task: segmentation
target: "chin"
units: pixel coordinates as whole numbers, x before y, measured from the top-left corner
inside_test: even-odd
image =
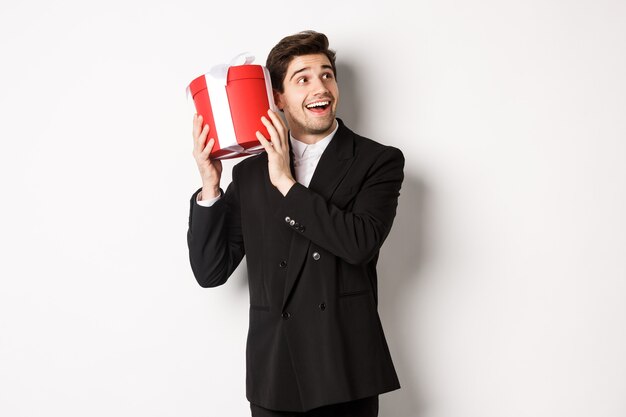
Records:
[[[327,119],[321,120],[317,120],[312,123],[307,124],[307,129],[313,133],[322,133],[330,129],[333,125],[334,119],[335,121],[335,117],[334,115]]]

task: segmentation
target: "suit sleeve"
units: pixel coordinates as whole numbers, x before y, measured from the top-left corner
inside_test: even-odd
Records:
[[[222,197],[210,207],[204,207],[197,204],[196,198],[201,189],[196,191],[191,198],[190,205],[189,224],[187,239],[191,267],[198,284],[203,287],[214,287],[224,284],[242,260],[245,252],[242,232],[239,199],[236,183],[236,166],[233,170],[233,180]]]
[[[294,185],[283,199],[279,212],[280,217],[292,219],[303,227],[293,229],[321,247],[352,264],[360,264],[367,263],[376,255],[390,231],[395,216],[400,189],[403,179],[404,157],[401,151],[389,146],[381,154],[367,172],[350,211],[345,211],[328,202],[321,196],[298,183]],[[285,228],[290,226],[285,222]]]

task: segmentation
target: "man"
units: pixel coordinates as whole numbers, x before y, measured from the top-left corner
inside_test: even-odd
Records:
[[[326,36],[311,30],[283,38],[271,51],[265,64],[271,75],[276,105],[284,114],[289,130],[278,115],[270,111],[262,120],[271,138],[256,133],[266,152],[246,159],[234,166],[231,183],[224,194],[220,188],[221,162],[207,158],[214,142],[200,116],[193,117],[194,155],[204,184],[191,198],[188,238],[191,266],[198,283],[204,287],[214,287],[225,283],[245,254],[247,258],[250,299],[250,320],[246,351],[247,374],[246,389],[253,416],[351,416],[372,417],[378,415],[378,394],[400,388],[377,311],[377,280],[376,267],[379,251],[392,226],[403,176],[404,157],[400,151],[355,134],[335,115],[339,100],[334,51],[329,50]]]

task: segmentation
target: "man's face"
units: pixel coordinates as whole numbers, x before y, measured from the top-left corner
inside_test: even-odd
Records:
[[[339,96],[339,92],[330,61],[324,54],[295,56],[289,64],[283,83],[284,93],[274,93],[277,106],[282,109],[292,134],[297,139],[305,141],[321,139],[329,134],[333,128]]]

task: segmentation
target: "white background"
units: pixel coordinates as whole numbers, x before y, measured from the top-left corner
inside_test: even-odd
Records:
[[[249,416],[245,392],[244,348],[247,329],[248,299],[245,265],[221,288],[201,289],[188,266],[186,239],[189,197],[201,184],[192,155],[191,112],[184,93],[188,81],[242,51],[252,51],[263,64],[271,47],[284,36],[309,28],[326,33],[338,55],[341,118],[357,132],[403,149],[407,162],[398,215],[379,262],[380,314],[403,389],[381,396],[381,417],[623,417],[626,413],[626,168],[626,3],[616,0],[449,1],[216,2],[110,1],[89,5],[85,2],[3,2],[0,8],[0,193],[2,200],[0,222],[0,415],[7,416]],[[225,163],[224,187],[229,183],[232,161]]]

